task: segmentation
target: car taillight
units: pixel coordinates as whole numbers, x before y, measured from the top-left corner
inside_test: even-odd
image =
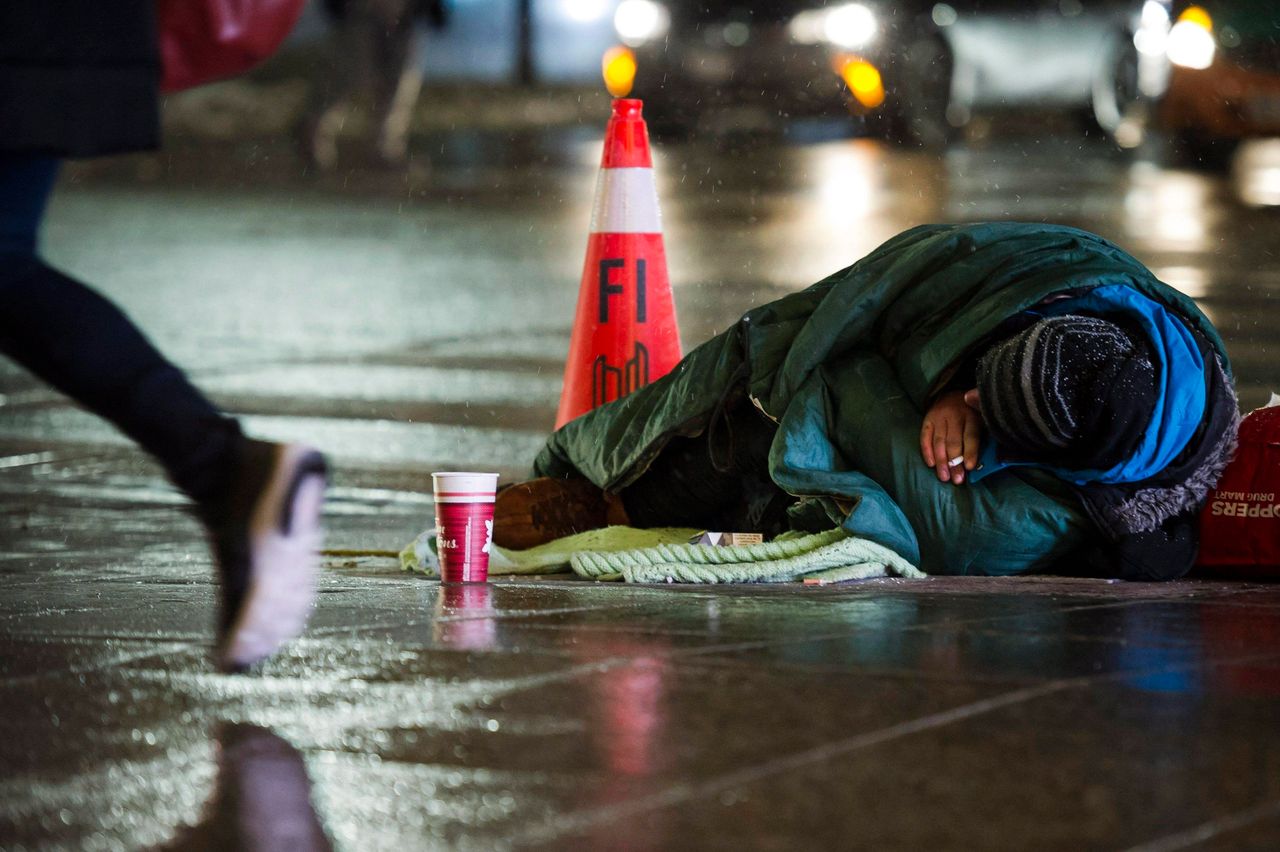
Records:
[[[856,100],[866,109],[873,109],[881,105],[885,99],[885,92],[880,72],[873,64],[859,57],[843,56],[836,58],[836,71],[843,80]]]

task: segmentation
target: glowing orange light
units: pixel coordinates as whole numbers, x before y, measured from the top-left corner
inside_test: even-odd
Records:
[[[881,74],[875,66],[865,60],[850,58],[840,64],[840,75],[858,102],[867,109],[873,109],[884,103],[885,95]]]
[[[1204,30],[1212,32],[1212,20],[1209,14],[1204,8],[1197,6],[1190,6],[1178,16],[1178,22],[1188,22],[1199,26]]]
[[[623,46],[615,46],[606,51],[602,60],[602,71],[606,88],[613,97],[626,97],[632,90],[637,69],[637,65],[633,51]]]

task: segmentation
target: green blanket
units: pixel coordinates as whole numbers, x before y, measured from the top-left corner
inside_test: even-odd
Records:
[[[745,583],[806,581],[824,583],[893,575],[909,579],[926,576],[887,547],[849,535],[839,528],[811,535],[790,534],[762,544],[718,547],[688,544],[698,530],[670,528],[644,530],[617,526],[573,535],[529,550],[515,551],[491,545],[490,575],[544,574],[561,572],[568,568],[580,576],[597,580],[621,580],[634,583]],[[432,533],[426,531],[400,553],[404,570],[439,577],[439,562]]]

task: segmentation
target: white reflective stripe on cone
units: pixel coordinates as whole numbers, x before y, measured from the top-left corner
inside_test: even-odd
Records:
[[[661,223],[653,168],[603,168],[599,174],[591,223],[591,233],[661,233]]]

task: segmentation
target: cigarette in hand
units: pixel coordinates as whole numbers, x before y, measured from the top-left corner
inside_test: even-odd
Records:
[[[948,461],[948,467],[953,468],[960,466],[964,463],[964,456],[962,455],[954,458]]]

